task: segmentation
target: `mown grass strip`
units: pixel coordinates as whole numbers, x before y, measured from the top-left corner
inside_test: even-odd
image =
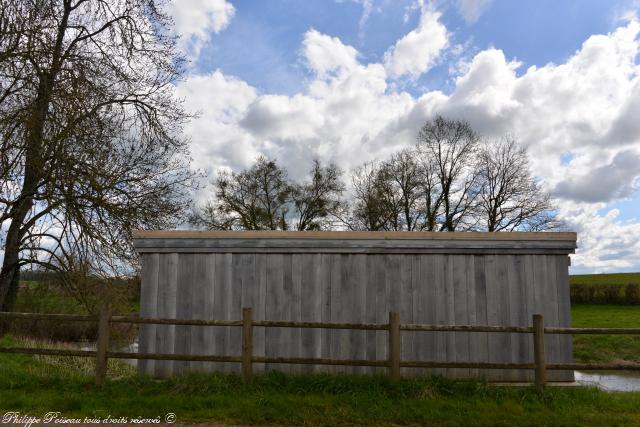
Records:
[[[548,389],[541,396],[532,388],[494,387],[478,381],[453,381],[438,377],[403,379],[395,384],[383,376],[300,375],[290,376],[274,372],[257,376],[247,384],[237,375],[205,374],[162,380],[140,377],[131,371],[112,376],[103,387],[95,387],[88,365],[57,364],[52,356],[38,357],[0,353],[0,412],[15,411],[37,415],[50,411],[60,411],[64,417],[138,417],[153,418],[171,412],[176,414],[178,422],[214,422],[234,424],[340,426],[345,425],[640,425],[640,393],[607,393],[591,388]],[[4,338],[0,344],[17,345],[16,340]],[[91,359],[83,359],[82,363],[90,363]]]

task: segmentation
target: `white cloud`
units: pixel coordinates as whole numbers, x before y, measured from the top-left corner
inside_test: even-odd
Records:
[[[343,70],[352,70],[357,64],[357,50],[350,46],[344,44],[336,37],[332,37],[311,29],[305,33],[303,43],[304,55],[310,68],[323,77],[327,73],[340,69]]]
[[[373,0],[361,0],[362,8],[363,8],[361,16],[358,25],[358,35],[361,40],[364,38],[364,33],[365,27],[373,9]]]
[[[390,76],[396,78],[408,75],[415,79],[430,69],[438,58],[448,42],[448,35],[446,27],[439,20],[441,13],[423,6],[419,26],[397,41],[395,45],[386,52],[384,56],[385,67]]]
[[[640,153],[634,149],[627,149],[617,153],[610,162],[598,167],[592,167],[578,174],[572,174],[557,184],[554,192],[556,196],[561,198],[593,203],[629,197],[637,190],[637,181],[640,174]]]
[[[488,7],[489,7],[493,0],[457,0],[456,4],[458,11],[463,18],[467,23],[475,23]]]
[[[578,233],[578,249],[572,257],[572,267],[582,271],[607,272],[638,270],[638,258],[640,254],[640,222],[625,222],[618,219],[620,212],[616,209],[611,209],[602,215],[598,211],[606,207],[605,203],[591,204],[574,204],[569,202],[562,205],[561,213],[570,228]]]
[[[191,140],[191,153],[194,160],[194,167],[206,171],[212,177],[220,167],[228,167],[234,169],[246,167],[252,159],[259,155],[259,151],[254,145],[254,138],[243,130],[238,123],[245,115],[249,106],[257,97],[255,89],[240,79],[229,76],[224,76],[219,70],[206,75],[192,75],[178,85],[177,93],[180,98],[184,99],[186,108],[191,112],[200,113],[198,117],[190,122],[185,131]]]
[[[566,62],[524,69],[518,60],[506,58],[501,50],[492,48],[477,53],[457,78],[450,95],[434,90],[417,97],[396,89],[388,63],[361,64],[358,60],[358,51],[337,39],[312,30],[305,34],[302,52],[314,74],[305,91],[294,95],[260,94],[248,84],[218,71],[205,76],[193,76],[178,87],[189,105],[204,112],[187,130],[193,141],[196,162],[211,172],[221,167],[244,168],[259,154],[273,156],[288,168],[293,177],[302,177],[314,157],[336,162],[346,170],[368,160],[384,158],[397,149],[414,143],[417,130],[427,119],[438,113],[468,120],[478,131],[490,137],[510,133],[528,146],[535,173],[558,198],[561,215],[580,236],[580,249],[574,260],[574,267],[599,269],[640,267],[639,223],[621,221],[614,210],[604,214],[598,213],[616,198],[629,197],[636,187],[640,174],[640,132],[638,128],[640,69],[635,61],[638,53],[640,24],[632,20],[609,34],[590,36]],[[571,162],[561,163],[561,155],[571,154]]]
[[[167,5],[167,12],[173,17],[175,25],[174,29],[181,38],[180,42],[181,48],[193,58],[197,57],[203,45],[209,40],[211,33],[218,33],[228,26],[236,10],[231,3],[226,0],[171,0]]]

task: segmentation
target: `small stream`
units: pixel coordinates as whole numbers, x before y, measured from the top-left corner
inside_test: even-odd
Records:
[[[125,352],[129,352],[138,353],[138,337],[135,337],[134,341],[127,345],[120,347],[115,350]],[[88,342],[84,341],[82,342],[77,342],[71,343],[76,346],[81,350],[92,351],[96,351],[96,342]],[[137,366],[137,359],[119,359],[133,366]]]
[[[577,384],[589,386],[594,386],[606,391],[640,391],[640,372],[626,371],[590,371],[586,372],[580,371],[575,371],[575,379]]]

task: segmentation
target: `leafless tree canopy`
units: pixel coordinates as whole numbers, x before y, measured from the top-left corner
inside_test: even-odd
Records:
[[[354,194],[354,204],[351,215],[347,224],[351,229],[360,230],[415,230],[422,229],[425,216],[422,207],[422,177],[420,173],[414,150],[405,149],[396,153],[389,159],[380,163],[369,162],[354,170],[352,174],[352,182]]]
[[[334,165],[322,166],[318,161],[314,161],[309,181],[301,183],[292,182],[288,179],[287,172],[273,160],[261,156],[251,168],[235,173],[221,172],[215,182],[215,198],[209,201],[193,215],[192,222],[209,229],[228,230],[238,229],[251,230],[318,230],[330,228],[343,208],[341,197],[345,187],[341,180],[341,171]]]
[[[507,137],[500,140],[487,143],[481,151],[478,160],[478,176],[481,187],[478,204],[479,214],[487,231],[512,231],[516,230],[537,231],[556,227],[557,223],[549,197],[531,175],[528,157],[525,149],[512,138]]]
[[[186,141],[180,137],[181,126],[188,117],[174,96],[172,83],[180,76],[183,61],[174,51],[175,41],[167,35],[170,21],[151,0],[3,0],[0,4],[0,221],[3,228],[5,254],[0,275],[0,303],[5,306],[16,284],[20,266],[30,263],[56,269],[64,268],[73,254],[90,250],[95,258],[104,253],[104,260],[127,260],[130,255],[130,231],[135,228],[166,227],[178,221],[194,178],[189,170]]]
[[[346,188],[339,169],[332,165],[325,167],[315,160],[308,182],[300,184],[289,182],[286,171],[274,162],[261,156],[251,168],[238,173],[221,173],[216,183],[216,197],[196,213],[193,222],[211,229],[284,230],[290,229],[303,230],[344,229],[378,231],[537,231],[555,228],[559,226],[550,198],[531,174],[526,150],[510,137],[494,141],[483,140],[467,122],[437,116],[420,129],[416,146],[398,151],[386,160],[367,162],[352,170],[347,202],[341,197]]]
[[[482,140],[467,122],[437,116],[420,129],[416,146],[410,149],[402,150],[381,163],[366,163],[352,172],[353,204],[347,226],[352,229],[376,230],[477,231],[539,231],[559,226],[550,198],[532,176],[526,151],[512,138],[489,142]]]
[[[300,231],[307,230],[316,230],[331,229],[336,221],[346,209],[346,204],[341,200],[345,187],[342,178],[342,171],[332,163],[324,168],[318,160],[314,160],[308,182],[291,184],[290,198],[295,229]]]
[[[453,231],[460,228],[467,229],[472,228],[475,224],[473,216],[478,190],[475,165],[480,137],[467,122],[446,119],[438,115],[434,120],[428,122],[420,129],[418,139],[418,149],[423,164],[428,166],[438,187],[439,202],[441,206],[441,231]]]
[[[376,162],[368,162],[355,169],[351,174],[354,196],[353,194],[352,211],[346,222],[349,228],[356,230],[362,230],[379,231],[388,229],[388,224],[392,215],[390,211],[389,206],[385,199],[385,191],[386,183],[383,182],[382,166]]]

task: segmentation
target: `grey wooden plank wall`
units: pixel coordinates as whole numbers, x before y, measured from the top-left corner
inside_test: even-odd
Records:
[[[254,319],[335,322],[388,322],[388,311],[400,311],[401,323],[503,325],[531,326],[532,313],[543,313],[547,326],[570,326],[570,315],[567,255],[519,254],[381,254],[343,253],[143,253],[141,316],[240,320],[242,307],[254,307]],[[254,353],[259,356],[274,356],[376,359],[387,359],[387,333],[383,331],[269,328],[256,327],[254,331]],[[532,337],[527,334],[427,332],[402,332],[402,360],[528,362],[533,360]],[[230,355],[241,355],[241,327],[141,325],[140,352]],[[240,372],[239,363],[140,361],[140,373],[161,377],[193,371]],[[403,369],[403,375],[436,373],[454,377],[483,377],[493,381],[523,381],[532,379],[532,372],[523,370],[434,369]],[[385,372],[386,368],[268,365],[255,364],[254,371],[275,369],[287,372],[335,372],[364,373]],[[572,362],[572,347],[570,335],[546,337],[547,358],[548,362]],[[569,381],[574,378],[572,372],[549,371],[549,380]]]

